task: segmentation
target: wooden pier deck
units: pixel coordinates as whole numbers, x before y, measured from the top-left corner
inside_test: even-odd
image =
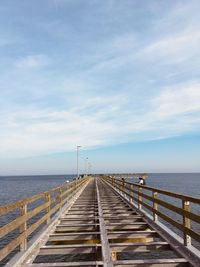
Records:
[[[51,206],[45,204],[46,216],[44,220],[48,223],[42,232],[37,235],[32,243],[27,247],[27,239],[22,239],[16,244],[21,246],[21,251],[8,262],[6,266],[46,267],[83,266],[137,266],[142,267],[149,266],[153,267],[196,266],[200,266],[200,259],[198,255],[198,250],[191,249],[191,238],[185,230],[185,228],[189,228],[189,217],[193,217],[196,221],[200,222],[200,216],[191,212],[183,206],[186,212],[188,217],[184,221],[184,228],[183,245],[176,237],[172,236],[171,231],[166,231],[156,222],[158,214],[154,211],[158,210],[158,203],[155,201],[153,205],[154,212],[152,218],[148,217],[142,210],[142,205],[147,205],[142,200],[146,195],[141,192],[141,188],[146,188],[138,185],[139,189],[137,192],[133,189],[133,184],[122,181],[109,177],[97,178],[88,177],[74,182],[70,188],[68,184],[68,195],[64,204],[62,196],[65,194],[60,188],[56,189],[59,193],[54,199],[58,199],[58,203],[54,208],[54,212],[58,209],[58,213],[55,218],[51,222]],[[0,251],[0,258],[4,259],[13,248],[8,245]],[[25,232],[27,238],[27,225],[24,218],[17,226],[20,225],[21,235]],[[2,227],[5,233],[14,228],[10,222],[9,228],[7,225]],[[199,239],[199,233],[195,233],[192,237]],[[45,196],[49,204],[50,196],[46,193]],[[134,197],[138,201],[138,206],[133,203]],[[131,192],[131,190],[138,194],[136,198]],[[0,207],[0,214],[6,210]],[[27,205],[26,201],[20,206]],[[71,191],[71,197],[68,196]]]

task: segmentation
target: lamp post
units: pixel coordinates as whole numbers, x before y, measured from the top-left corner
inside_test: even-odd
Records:
[[[79,176],[79,148],[81,148],[81,146],[79,145],[77,145],[77,180]]]

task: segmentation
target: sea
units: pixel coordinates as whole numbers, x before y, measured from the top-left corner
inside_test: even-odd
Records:
[[[0,205],[4,205],[41,192],[46,191],[62,184],[67,180],[72,180],[76,175],[38,175],[36,176],[0,176]],[[178,193],[190,195],[194,197],[200,197],[200,173],[152,173],[148,175],[146,181],[146,185]],[[133,182],[138,182],[138,179],[132,179],[130,180]]]
[[[74,179],[76,175],[39,175],[35,176],[0,176],[0,206],[2,206],[33,195],[42,192],[47,191],[52,188],[56,187],[64,183],[68,180],[70,181]],[[146,185],[152,187],[174,192],[195,197],[200,198],[200,173],[149,173],[146,181]],[[168,202],[178,206],[180,203],[172,198],[166,199],[165,196],[161,199],[169,201]],[[13,235],[9,236],[4,239],[2,243],[0,239],[0,248],[2,248],[9,240]],[[163,210],[167,214],[177,221],[182,219],[175,216],[177,215],[167,211]],[[199,204],[191,208],[195,213],[200,214]],[[0,225],[3,225],[7,223],[6,218],[0,218]],[[132,177],[129,181],[137,183],[138,179]],[[195,225],[195,230],[200,232],[200,225]],[[5,262],[4,260],[0,265],[0,266],[4,266]],[[176,232],[176,229],[170,228],[173,230]],[[200,249],[199,245],[197,249]],[[10,258],[8,257],[6,261]],[[8,221],[11,219],[10,217]]]

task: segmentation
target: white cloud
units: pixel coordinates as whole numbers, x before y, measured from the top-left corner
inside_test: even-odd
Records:
[[[174,86],[170,88],[164,89],[160,94],[160,95],[153,100],[153,105],[157,114],[157,116],[161,119],[168,119],[174,117],[181,116],[179,115],[189,114],[193,112],[200,112],[200,83],[196,82],[193,82],[195,83]]]
[[[49,58],[45,55],[28,55],[23,58],[19,59],[15,64],[15,67],[19,69],[24,69],[24,70],[28,69],[44,67],[49,64]]]
[[[189,29],[187,30],[173,35],[161,37],[160,39],[156,40],[155,40],[143,49],[141,51],[140,50],[138,55],[143,57],[146,59],[153,59],[154,61],[158,59],[163,60],[163,63],[181,63],[186,60],[189,59],[195,55],[199,54],[199,50],[200,36],[199,30],[193,30]]]
[[[132,101],[123,95],[91,98],[84,102],[78,107],[74,106],[73,108],[67,110],[49,109],[22,109],[6,115],[2,113],[1,120],[2,130],[0,134],[1,144],[0,157],[20,157],[35,156],[58,152],[71,151],[77,144],[81,144],[85,147],[90,148],[131,141],[158,139],[174,136],[189,132],[197,129],[200,121],[200,83],[194,82],[189,84],[182,84],[175,87],[164,88],[158,95],[152,97],[148,102],[142,104],[148,104],[147,108],[143,109],[139,112],[131,105]]]

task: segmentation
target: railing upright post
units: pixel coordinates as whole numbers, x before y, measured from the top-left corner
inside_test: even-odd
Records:
[[[152,193],[153,201],[153,209],[157,211],[158,207],[158,205],[156,201],[155,201],[157,198],[157,192],[153,191]],[[156,222],[158,219],[158,217],[155,211],[153,211],[153,220]]]
[[[141,209],[142,207],[141,200],[142,202],[142,196],[140,195],[142,192],[142,187],[138,187],[138,209]]]
[[[74,184],[74,186],[72,190],[72,197],[76,191],[77,187],[77,179]]]
[[[125,197],[125,180],[126,179],[122,178],[122,193]]]
[[[60,187],[59,192],[59,197],[60,209],[61,211],[62,205],[62,189]]]
[[[128,190],[129,196],[129,200],[131,203],[132,196],[131,198],[132,193],[131,188],[132,190],[132,186],[133,185],[129,184],[129,192]]]
[[[25,251],[27,248],[27,238],[26,234],[27,226],[27,220],[25,219],[24,223],[22,223],[19,229],[20,230],[20,234],[23,233],[24,233],[24,235],[22,243],[20,245],[20,251]],[[19,208],[20,216],[26,216],[27,210],[27,205],[25,204],[23,205]]]
[[[190,230],[191,224],[190,218],[189,220],[185,214],[185,211],[190,211],[190,205],[189,201],[185,200],[182,200],[183,217],[183,226],[184,228],[183,233],[184,245],[187,246],[191,246],[191,238],[187,233],[185,228],[189,228]]]
[[[133,196],[134,198],[134,193],[135,192],[131,191],[132,198],[132,202],[134,202]],[[131,190],[134,190],[134,185],[131,185]]]
[[[46,209],[47,219],[46,223],[49,224],[51,221],[50,212],[51,204],[50,193],[47,193],[45,197],[45,201],[49,204],[48,205]]]

